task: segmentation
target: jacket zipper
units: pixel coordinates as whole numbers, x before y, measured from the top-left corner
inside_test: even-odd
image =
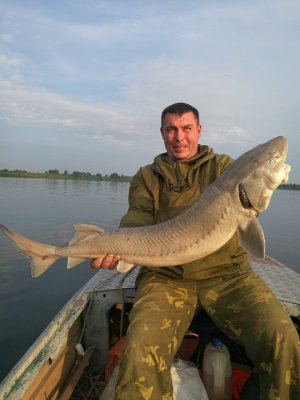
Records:
[[[173,168],[175,173],[175,177],[177,182],[178,188],[180,185],[180,181],[179,177],[178,166],[175,160],[173,163]]]

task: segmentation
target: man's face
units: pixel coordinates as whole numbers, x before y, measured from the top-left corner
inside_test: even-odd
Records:
[[[166,114],[163,124],[161,128],[161,132],[168,155],[175,160],[181,160],[193,157],[197,153],[198,147],[198,142],[201,135],[201,125],[200,125],[192,112],[187,112],[180,116],[175,114]]]

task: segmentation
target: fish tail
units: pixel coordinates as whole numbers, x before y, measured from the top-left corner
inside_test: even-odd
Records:
[[[4,233],[17,249],[21,252],[30,260],[31,272],[32,277],[36,277],[40,275],[46,271],[59,257],[55,253],[56,247],[54,246],[41,243],[28,239],[10,230],[4,226],[0,224],[0,230]]]

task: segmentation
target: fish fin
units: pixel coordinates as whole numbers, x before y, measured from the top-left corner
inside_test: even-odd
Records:
[[[93,225],[85,224],[75,224],[74,226],[75,230],[75,234],[74,235],[68,244],[69,246],[77,244],[83,239],[85,239],[88,235],[92,234],[97,233],[101,234],[105,232],[102,228]]]
[[[100,234],[104,233],[104,230],[101,228],[97,226],[89,224],[74,224],[75,231],[81,232],[92,233],[100,233]]]
[[[88,258],[72,257],[68,257],[67,267],[68,269],[72,268],[81,263],[85,261]]]
[[[116,267],[118,271],[123,273],[127,272],[133,268],[134,266],[135,268],[135,264],[129,263],[123,260],[120,260],[117,265],[117,267]]]
[[[100,234],[104,233],[104,230],[94,225],[84,224],[76,224],[74,225],[75,233],[71,240],[69,241],[68,246],[72,246],[77,245],[81,242],[85,240],[91,235],[95,234]],[[72,268],[81,263],[85,261],[88,258],[80,257],[75,257],[69,256],[71,257],[68,257],[67,267],[68,269]]]
[[[44,273],[52,264],[60,258],[61,257],[47,256],[43,256],[29,255],[27,256],[30,260],[31,274],[32,277],[37,277]]]
[[[238,231],[240,243],[247,251],[256,257],[264,259],[265,257],[265,238],[263,230],[257,218],[252,216],[244,226],[240,225]]]
[[[10,230],[4,226],[0,224],[0,228],[17,249],[30,260],[31,272],[32,277],[36,277],[40,275],[46,271],[59,257],[55,255],[55,248],[57,247],[33,241]]]

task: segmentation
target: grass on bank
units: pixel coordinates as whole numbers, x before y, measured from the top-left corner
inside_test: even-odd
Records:
[[[127,182],[131,181],[132,177],[131,176],[121,175],[115,172],[109,175],[103,175],[100,173],[93,174],[89,172],[73,171],[72,173],[68,173],[68,171],[64,171],[64,173],[61,173],[57,170],[49,170],[45,172],[30,172],[23,170],[14,170],[2,169],[0,172],[0,177],[5,177],[28,178],[53,179],[78,180],[103,181],[123,181]]]

